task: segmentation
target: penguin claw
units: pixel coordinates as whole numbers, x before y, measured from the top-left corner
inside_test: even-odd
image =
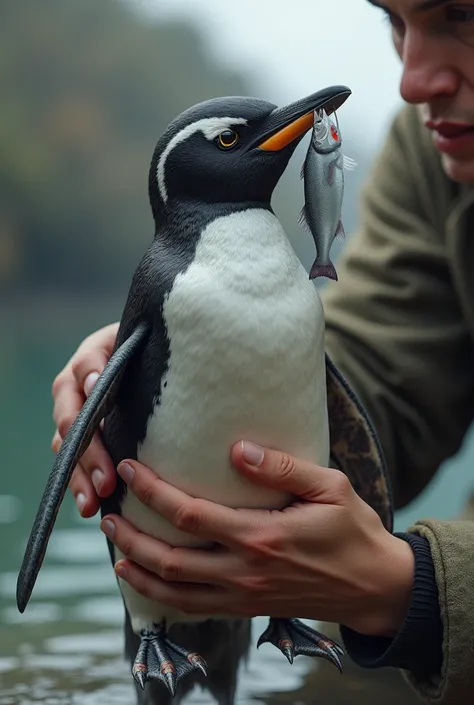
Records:
[[[292,665],[295,656],[301,654],[309,656],[323,658],[332,663],[342,672],[342,664],[341,659],[344,655],[344,651],[338,644],[296,619],[275,619],[271,618],[267,627],[258,640],[257,647],[266,642],[273,643],[285,656]]]
[[[143,690],[147,681],[152,680],[160,680],[170,693],[173,698],[176,693],[177,687],[181,679],[195,670],[199,670],[207,677],[206,663],[198,653],[190,653],[185,649],[169,639],[163,626],[156,626],[151,630],[143,630],[140,634],[141,641],[132,668],[132,675],[138,686]]]
[[[140,687],[144,689],[147,678],[146,671],[146,664],[134,664],[134,666],[132,669],[132,674],[135,680]]]

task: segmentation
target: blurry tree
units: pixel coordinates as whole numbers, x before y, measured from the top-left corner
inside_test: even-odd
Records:
[[[130,0],[18,0],[1,0],[0,7],[0,155],[0,292],[25,296],[30,300],[33,294],[81,293],[122,295],[127,291],[132,273],[154,232],[148,201],[147,184],[149,162],[157,139],[172,118],[191,104],[219,95],[254,95],[250,80],[212,60],[199,35],[190,24],[150,22]],[[314,243],[296,224],[304,193],[297,174],[300,165],[292,164],[279,185],[275,208],[300,258],[309,267],[314,256]],[[350,185],[345,198],[352,202],[356,188]],[[360,155],[351,151],[351,156],[360,161]],[[354,224],[346,219],[345,224],[350,230]]]
[[[148,201],[147,182],[149,161],[158,136],[176,114],[197,101],[223,94],[244,94],[249,92],[242,78],[212,62],[193,27],[182,23],[152,24],[120,0],[4,0],[0,4],[0,154],[0,289],[4,292],[117,291],[127,289],[132,271],[154,233]]]

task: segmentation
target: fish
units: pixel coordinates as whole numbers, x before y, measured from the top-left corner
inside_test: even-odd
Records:
[[[310,270],[309,278],[326,277],[333,280],[337,280],[336,270],[330,258],[330,250],[335,237],[345,237],[341,214],[344,191],[344,169],[355,169],[356,163],[342,153],[342,139],[338,124],[331,120],[324,109],[314,112],[314,122],[309,146],[301,171],[301,177],[304,181],[305,202],[299,218],[299,225],[310,231],[316,247],[316,258]]]

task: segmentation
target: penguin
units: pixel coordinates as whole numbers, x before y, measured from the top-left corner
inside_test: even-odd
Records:
[[[312,126],[314,111],[324,109],[328,115],[338,109],[352,93],[346,86],[332,86],[282,108],[257,98],[237,97],[212,98],[187,109],[171,123],[156,144],[149,171],[148,190],[155,227],[154,238],[135,271],[121,319],[114,352],[62,444],[47,483],[26,548],[17,583],[17,606],[22,613],[28,604],[70,476],[103,419],[103,442],[116,466],[124,458],[135,458],[187,493],[233,507],[281,509],[292,501],[286,493],[255,486],[241,476],[230,463],[230,447],[241,437],[326,466],[331,457],[327,375],[348,400],[355,397],[324,352],[324,311],[318,292],[295,253],[271,205],[272,194],[298,143]],[[182,699],[197,683],[207,688],[220,705],[233,705],[239,665],[249,652],[251,620],[228,615],[192,615],[146,599],[117,577],[125,612],[125,649],[136,685],[137,703],[148,705]],[[298,653],[326,658],[342,670],[340,646],[296,619],[271,619],[257,643],[272,642],[291,662]],[[118,476],[117,488],[110,497],[101,501],[101,514],[120,513],[141,531],[175,546],[202,546],[194,537],[179,531],[139,502]],[[387,481],[380,449],[373,443],[370,449],[377,462],[373,476]],[[123,556],[107,539],[112,565]],[[367,435],[374,438],[369,421],[359,409]],[[387,513],[384,493],[380,505],[387,523]]]

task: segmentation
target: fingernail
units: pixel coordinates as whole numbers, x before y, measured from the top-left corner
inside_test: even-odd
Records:
[[[101,470],[97,468],[92,471],[91,479],[95,489],[99,494],[104,478],[104,474]]]
[[[121,564],[116,564],[116,566],[114,568],[115,572],[118,576],[122,578],[126,578],[127,573],[125,567]]]
[[[98,372],[91,372],[86,378],[84,384],[84,389],[86,396],[89,396],[92,390],[92,389],[100,375],[99,374]]]
[[[115,528],[115,526],[113,522],[107,519],[106,519],[102,521],[101,525],[101,529],[106,536],[110,539],[112,539],[114,534]]]
[[[86,497],[83,493],[79,493],[76,497],[76,504],[81,515],[84,508],[87,501]]]
[[[132,466],[125,462],[119,464],[117,469],[118,473],[126,483],[126,484],[130,484],[132,482],[135,472]]]
[[[53,452],[57,454],[59,450],[61,443],[61,439],[57,431],[53,437],[52,444],[52,448]]]
[[[259,446],[251,442],[246,441],[242,441],[241,445],[242,447],[242,454],[244,459],[249,465],[257,467],[260,466],[263,461],[264,457],[264,453],[263,449]]]

